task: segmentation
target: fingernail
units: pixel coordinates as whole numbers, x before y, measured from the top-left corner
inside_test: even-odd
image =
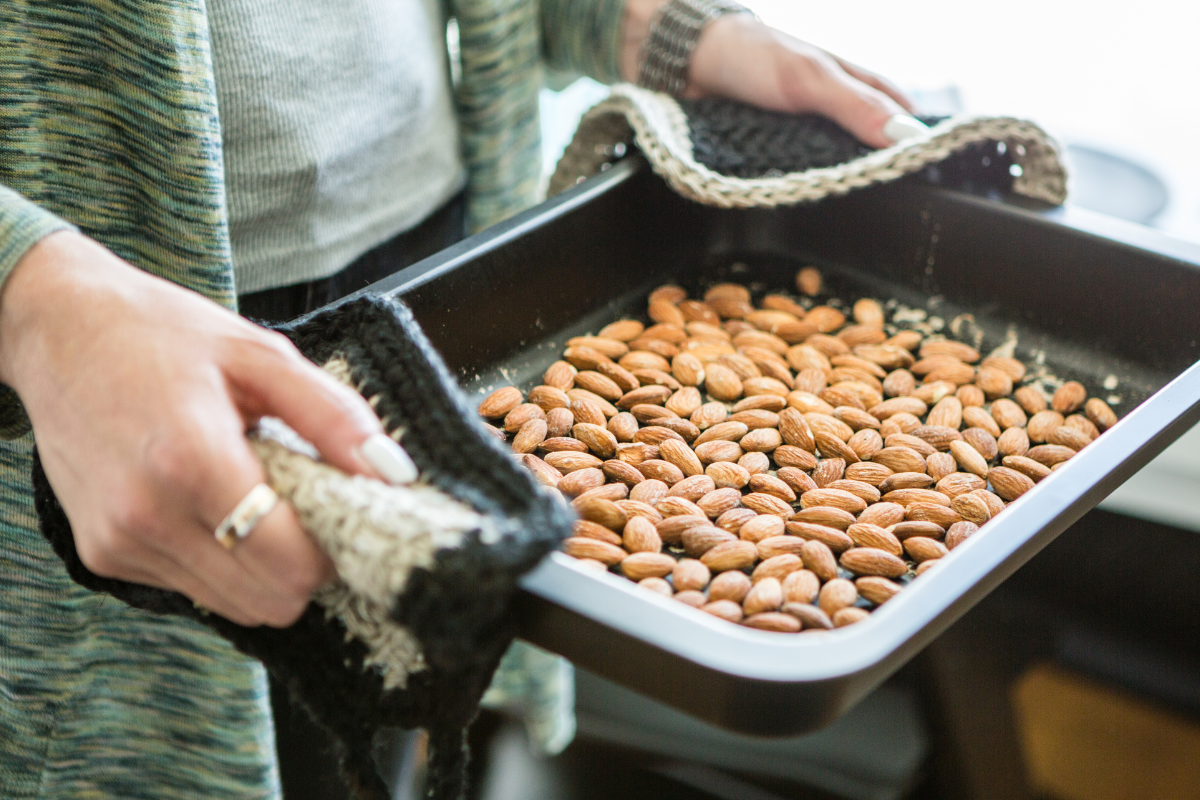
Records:
[[[923,134],[929,130],[928,126],[911,116],[903,114],[898,114],[891,117],[883,128],[883,135],[894,143]]]
[[[418,478],[418,471],[413,461],[401,446],[383,432],[370,437],[359,448],[360,456],[388,482],[395,485],[411,483]]]

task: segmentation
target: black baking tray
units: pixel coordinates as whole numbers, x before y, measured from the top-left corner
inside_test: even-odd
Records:
[[[1200,250],[1152,231],[1079,210],[1036,206],[1006,194],[1007,171],[952,177],[957,189],[932,184],[930,173],[819,203],[773,210],[726,210],[702,206],[677,197],[635,156],[555,199],[377,283],[365,291],[394,293],[406,301],[467,392],[479,396],[508,382],[528,389],[560,354],[567,337],[596,329],[623,314],[641,312],[649,289],[671,279],[697,291],[710,281],[730,278],[770,289],[788,289],[799,265],[822,266],[832,296],[892,298],[966,325],[985,352],[1015,333],[1019,358],[1042,361],[1061,378],[1082,380],[1092,393],[1112,400],[1123,420],[894,599],[853,627],[802,635],[776,634],[733,625],[638,587],[621,577],[582,569],[557,552],[526,578],[520,607],[523,637],[607,678],[730,730],[759,735],[795,735],[818,728],[849,708],[1200,418],[1200,265]]]

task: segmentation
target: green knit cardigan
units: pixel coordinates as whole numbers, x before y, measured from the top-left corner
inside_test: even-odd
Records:
[[[23,254],[44,235],[74,225],[138,267],[191,288],[229,307],[236,303],[226,219],[221,139],[204,2],[197,0],[0,0],[0,285]],[[540,170],[538,100],[542,64],[558,71],[583,73],[609,83],[617,79],[624,0],[445,0],[447,13],[458,21],[462,73],[455,97],[468,176],[469,226],[476,231],[531,205],[537,198]],[[28,430],[28,421],[6,386],[0,401],[0,436],[12,438]]]

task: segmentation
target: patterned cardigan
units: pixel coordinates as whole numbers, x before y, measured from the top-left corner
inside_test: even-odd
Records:
[[[137,266],[233,308],[236,298],[227,228],[220,130],[204,0],[0,0],[0,286],[26,251],[47,233],[74,226]],[[75,585],[37,530],[30,483],[32,440],[25,412],[11,389],[0,384],[0,789],[6,799],[80,796],[270,798],[278,793],[263,672],[195,623],[138,611]],[[470,226],[476,230],[536,202],[540,170],[538,100],[542,66],[616,80],[624,0],[443,0],[459,28],[461,79],[455,93],[468,179]]]
[[[235,296],[227,231],[220,130],[203,0],[1,0],[0,5],[0,286],[25,251],[48,232],[73,225],[141,268],[201,292],[216,301],[232,307]],[[444,0],[460,31],[461,79],[455,93],[468,180],[470,226],[474,231],[498,221],[536,202],[540,170],[538,98],[543,63],[556,70],[580,72],[609,83],[617,79],[624,0]],[[0,402],[0,436],[13,437],[27,430],[27,422],[7,387]]]

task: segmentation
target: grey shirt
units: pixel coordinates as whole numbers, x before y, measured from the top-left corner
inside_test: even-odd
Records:
[[[230,235],[239,294],[330,276],[362,253],[419,223],[461,189],[464,179],[446,59],[444,27],[438,0],[210,0],[209,13],[216,85],[223,140]]]

